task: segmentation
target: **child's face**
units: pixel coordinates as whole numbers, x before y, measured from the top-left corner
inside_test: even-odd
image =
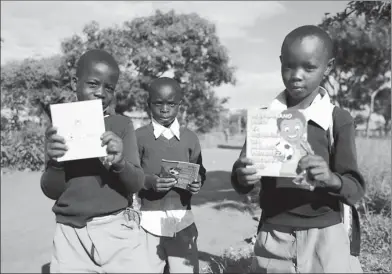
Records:
[[[150,94],[149,103],[149,107],[151,111],[152,117],[159,123],[164,126],[170,126],[177,116],[181,100],[179,95],[174,88],[169,85],[165,85],[157,88]]]
[[[80,78],[75,78],[73,85],[74,89],[76,92],[78,100],[81,101],[98,99],[102,99],[102,105],[104,110],[111,104],[114,98],[114,92],[118,79],[119,75],[116,69],[111,67],[105,63],[93,63],[88,67],[86,68],[84,72],[81,73]]]
[[[285,120],[282,121],[280,125],[280,133],[281,137],[290,143],[295,143],[300,141],[303,135],[304,131],[304,125],[303,123],[300,119],[296,118],[295,119]]]
[[[281,59],[281,70],[283,81],[289,96],[298,101],[302,100],[308,96],[318,88],[324,76],[328,74],[332,66],[333,62],[332,60],[328,60],[328,56],[325,47],[320,39],[316,37],[305,37],[303,40],[297,39],[283,49]]]

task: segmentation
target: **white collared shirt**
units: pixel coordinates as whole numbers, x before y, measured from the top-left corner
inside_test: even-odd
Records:
[[[327,130],[331,124],[332,118],[333,105],[331,103],[330,98],[327,91],[323,87],[319,87],[320,92],[314,99],[312,103],[308,107],[304,109],[299,109],[304,115],[307,121],[311,120],[316,123],[325,130]],[[272,101],[269,107],[270,109],[283,110],[287,109],[286,93],[283,91]]]
[[[141,225],[144,229],[153,234],[159,236],[174,237],[176,233],[184,229],[194,223],[194,218],[193,214],[191,210],[173,210],[151,211],[143,211],[142,209]],[[152,124],[155,138],[159,138],[161,135],[169,140],[175,137],[180,141],[180,127],[179,123],[177,119],[167,128],[158,123],[155,119],[152,119]]]

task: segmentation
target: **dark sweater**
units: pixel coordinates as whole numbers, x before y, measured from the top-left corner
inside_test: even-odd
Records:
[[[264,221],[273,224],[290,226],[300,228],[304,228],[327,227],[341,222],[339,201],[353,205],[363,197],[365,190],[365,182],[358,169],[355,142],[355,132],[353,119],[349,113],[341,108],[335,107],[333,114],[334,118],[334,138],[335,142],[331,159],[329,151],[329,131],[326,131],[311,120],[308,123],[308,140],[314,150],[315,154],[322,156],[329,165],[332,171],[341,179],[342,187],[338,193],[331,192],[326,189],[317,189],[313,192],[301,189],[296,185],[292,183],[292,178],[263,177],[261,180],[262,186],[260,193],[260,206],[263,210]],[[253,187],[244,187],[239,185],[234,173],[232,173],[232,183],[234,188],[240,193],[247,193],[253,189]],[[240,156],[245,156],[245,144]]]
[[[62,168],[56,167],[56,163],[51,161],[47,161],[46,169],[41,178],[41,188],[45,195],[51,199],[56,200],[53,211],[55,213],[57,222],[74,227],[80,228],[85,226],[88,221],[95,217],[109,215],[120,211],[126,208],[128,204],[127,197],[137,192],[143,187],[144,179],[144,174],[140,164],[136,141],[135,132],[132,123],[129,118],[119,115],[114,115],[105,118],[105,125],[106,131],[111,131],[123,139],[124,155],[126,164],[124,169],[119,171],[115,170],[113,166],[108,169],[104,166],[98,158],[85,159],[65,162]]]
[[[177,188],[173,188],[167,192],[156,192],[152,189],[150,181],[153,175],[159,175],[161,171],[161,159],[195,163],[200,165],[199,173],[201,178],[202,186],[206,178],[206,171],[202,164],[202,155],[199,140],[195,133],[188,129],[183,127],[180,128],[180,141],[175,137],[168,140],[162,135],[155,140],[152,123],[136,130],[137,141],[138,145],[141,165],[146,175],[145,180],[145,188],[138,193],[142,203],[141,209],[146,211],[174,209],[191,209],[191,194],[189,191]]]

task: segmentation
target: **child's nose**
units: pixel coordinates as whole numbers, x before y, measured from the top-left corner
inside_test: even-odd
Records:
[[[99,98],[105,97],[103,96],[104,92],[102,85],[100,88],[96,89],[94,95]]]
[[[300,69],[298,69],[294,71],[292,75],[292,80],[297,81],[299,81],[303,79],[303,71]]]

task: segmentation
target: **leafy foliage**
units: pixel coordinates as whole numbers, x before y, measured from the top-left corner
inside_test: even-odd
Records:
[[[205,132],[215,126],[219,113],[227,99],[216,97],[213,88],[225,83],[235,83],[234,76],[234,68],[229,65],[229,59],[226,49],[220,42],[213,24],[195,14],[176,14],[172,11],[165,13],[157,11],[155,15],[137,18],[131,21],[125,22],[122,27],[113,27],[100,29],[98,23],[93,21],[85,26],[82,35],[75,35],[63,41],[62,50],[65,56],[65,63],[61,69],[62,79],[69,79],[69,75],[74,71],[77,58],[86,50],[96,48],[104,49],[113,54],[121,66],[122,74],[117,90],[117,113],[134,108],[141,110],[146,110],[146,85],[150,80],[169,72],[173,73],[175,79],[180,82],[184,90],[183,111],[184,122],[193,124],[199,132]]]
[[[37,171],[42,170],[44,163],[44,138],[43,129],[37,131],[37,125],[26,123],[23,131],[19,130],[20,131],[2,130],[1,133],[1,168],[7,168],[21,170],[26,170]]]
[[[379,1],[351,1],[345,10],[334,15],[327,14],[320,25],[324,29],[333,37],[336,59],[336,66],[332,72],[332,76],[338,83],[339,92],[333,97],[341,106],[353,109],[360,110],[370,106],[372,112],[372,98],[378,95],[373,92],[378,91],[378,88],[391,81],[390,77],[391,67],[391,3]],[[382,108],[388,108],[388,104],[384,104]],[[386,115],[386,120],[390,121],[390,116]],[[379,110],[379,112],[387,114],[385,111]],[[390,94],[390,84],[387,88]]]

